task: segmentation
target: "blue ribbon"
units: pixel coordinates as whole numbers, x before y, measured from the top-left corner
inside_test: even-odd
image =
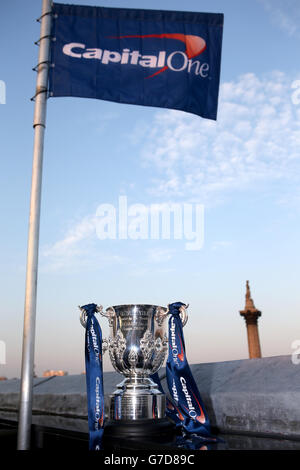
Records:
[[[103,380],[102,351],[102,333],[100,325],[94,315],[97,310],[97,304],[89,304],[81,307],[85,311],[87,319],[86,323],[85,346],[86,379],[87,391],[88,414],[89,436],[89,450],[102,450],[102,440],[104,429],[104,403]]]
[[[182,323],[180,316],[180,307],[185,306],[182,302],[177,302],[169,305],[170,318],[169,319],[169,351],[166,366],[166,375],[168,387],[172,400],[167,399],[167,416],[173,420],[178,428],[188,435],[194,434],[200,437],[215,441],[216,439],[211,436],[210,423],[202,400],[188,363],[186,356],[185,346]],[[158,375],[156,372],[152,377],[162,392],[164,392]]]

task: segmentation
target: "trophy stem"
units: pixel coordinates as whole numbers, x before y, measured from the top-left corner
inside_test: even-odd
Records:
[[[110,419],[115,421],[120,420],[131,420],[160,419],[165,417],[166,400],[165,395],[160,392],[156,384],[148,377],[141,377],[137,376],[125,378],[118,386],[114,393],[110,395],[108,415]]]
[[[121,383],[116,386],[119,388],[129,390],[132,388],[136,388],[145,389],[143,390],[151,389],[153,390],[158,388],[157,384],[148,376],[147,375],[143,376],[142,376],[135,374],[125,378]]]

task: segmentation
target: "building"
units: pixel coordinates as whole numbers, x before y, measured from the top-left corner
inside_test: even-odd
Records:
[[[43,373],[43,377],[61,376],[65,376],[69,374],[68,373],[67,371],[60,370],[54,371],[56,370],[47,370]]]

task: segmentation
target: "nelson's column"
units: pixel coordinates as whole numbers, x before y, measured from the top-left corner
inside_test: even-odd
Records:
[[[249,357],[250,359],[255,358],[261,358],[261,351],[259,338],[258,327],[258,319],[261,315],[261,311],[257,310],[251,297],[250,289],[249,285],[249,281],[246,281],[246,301],[244,310],[240,311],[240,315],[244,317],[246,323],[248,340]]]

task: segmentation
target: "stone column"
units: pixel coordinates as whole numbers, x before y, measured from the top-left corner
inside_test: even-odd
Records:
[[[244,310],[240,311],[240,315],[244,317],[246,324],[248,341],[249,357],[250,359],[255,358],[261,358],[261,352],[259,336],[258,327],[258,319],[261,315],[261,312],[257,309],[256,309],[253,301],[251,297],[249,285],[249,280],[246,283],[246,302]]]

